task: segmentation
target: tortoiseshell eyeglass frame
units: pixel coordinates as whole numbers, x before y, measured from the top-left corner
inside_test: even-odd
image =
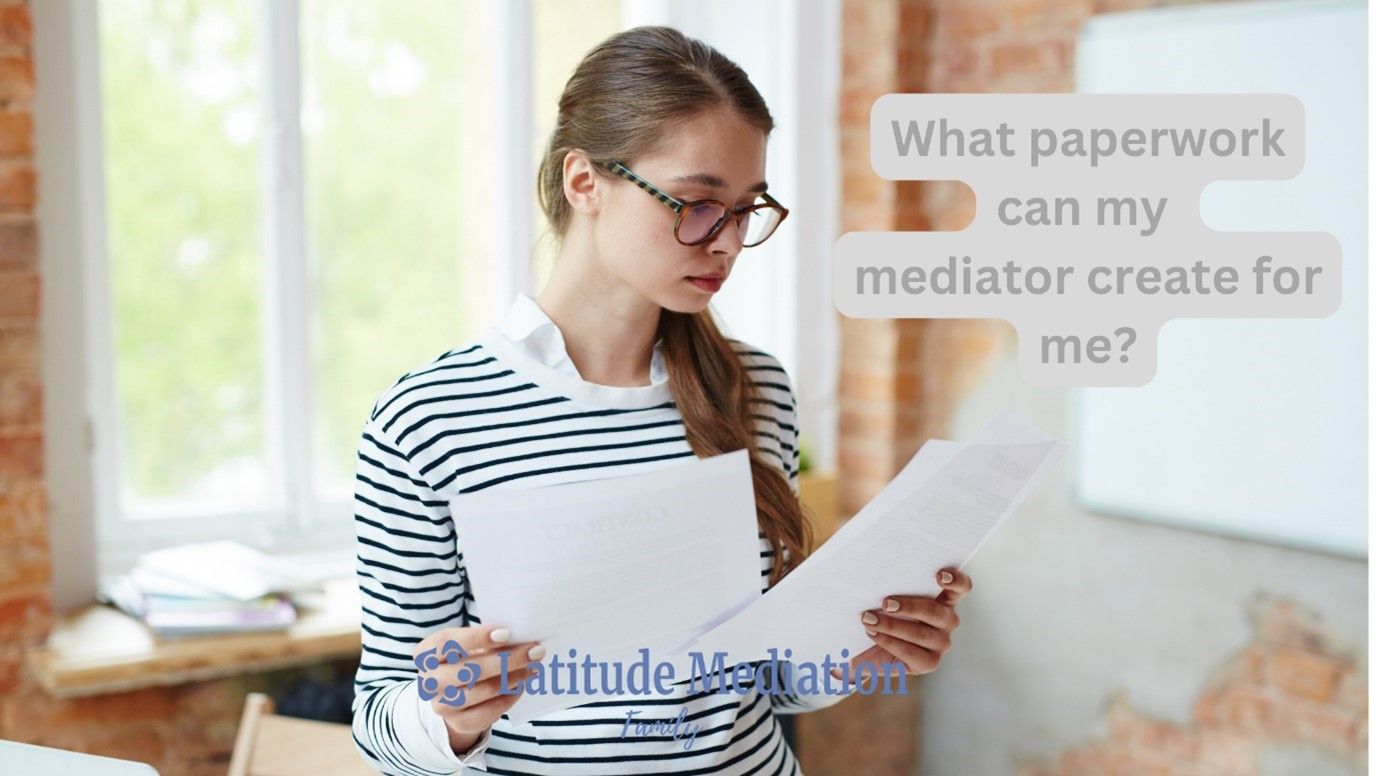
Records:
[[[745,214],[763,209],[775,209],[780,215],[776,223],[766,235],[755,242],[742,244],[744,248],[756,246],[766,241],[777,230],[790,211],[768,193],[762,192],[759,196],[766,201],[733,209],[721,201],[710,199],[683,201],[662,191],[635,173],[619,161],[612,161],[604,165],[611,171],[631,181],[656,198],[676,213],[676,220],[672,231],[677,241],[685,245],[698,245],[712,240],[728,221],[730,215],[739,219]],[[690,242],[683,241],[679,235],[682,215],[689,207],[707,203],[718,204],[725,212],[703,238]]]

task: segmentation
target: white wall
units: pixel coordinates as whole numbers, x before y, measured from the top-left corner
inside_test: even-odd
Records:
[[[1367,563],[1253,541],[1086,513],[1071,505],[1067,456],[965,569],[974,579],[973,593],[958,605],[961,623],[939,669],[922,680],[921,773],[931,776],[1010,773],[1014,763],[1049,756],[1103,734],[1102,706],[1113,689],[1128,689],[1132,705],[1143,712],[1181,724],[1190,724],[1192,704],[1207,677],[1251,640],[1246,604],[1258,590],[1285,597],[1318,612],[1338,647],[1365,661],[1367,618]],[[1005,407],[1052,434],[1070,439],[1067,390],[1029,388],[1017,375],[1012,349],[987,382],[963,403],[952,426],[952,439],[967,439],[995,412]],[[1317,753],[1307,773],[1352,773],[1331,757]],[[1290,767],[1273,773],[1298,773]]]
[[[1361,419],[1366,411],[1367,213],[1363,171],[1367,157],[1365,51],[1366,6],[1362,0],[1269,0],[1265,2],[1223,3],[1093,17],[1081,31],[1078,54],[1078,83],[1081,91],[1119,93],[1282,93],[1296,96],[1305,109],[1305,168],[1287,181],[1216,181],[1204,189],[1200,210],[1203,221],[1215,231],[1313,231],[1333,234],[1341,244],[1341,305],[1332,316],[1312,319],[1178,319],[1165,325],[1158,338],[1158,373],[1148,385],[1134,389],[1090,388],[1079,393],[1079,492],[1090,509],[1362,557],[1366,556],[1366,435]]]

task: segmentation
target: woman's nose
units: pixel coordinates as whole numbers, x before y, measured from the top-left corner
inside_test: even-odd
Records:
[[[726,254],[730,256],[736,256],[742,249],[741,221],[739,216],[729,216],[726,221],[709,244],[711,251]]]

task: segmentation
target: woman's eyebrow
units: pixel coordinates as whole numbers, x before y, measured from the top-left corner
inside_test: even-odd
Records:
[[[708,173],[697,173],[677,176],[672,179],[672,183],[688,183],[701,185],[713,188],[728,188],[727,183],[721,177]],[[768,185],[766,181],[760,181],[747,190],[751,192],[761,193],[767,191]]]

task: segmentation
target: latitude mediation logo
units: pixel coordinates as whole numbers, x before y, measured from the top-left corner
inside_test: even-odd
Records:
[[[792,649],[768,648],[768,659],[727,664],[727,652],[715,652],[709,657],[695,650],[684,654],[689,661],[689,675],[685,692],[787,695],[907,694],[905,663],[896,661],[864,662],[854,666],[847,662],[848,649],[840,650],[840,661],[827,654],[821,661],[792,661]],[[638,657],[628,662],[597,660],[572,648],[567,651],[567,660],[553,653],[548,661],[529,663],[530,674],[514,687],[510,687],[509,652],[499,653],[498,693],[505,695],[524,693],[562,695],[617,696],[673,695],[687,680],[676,680],[677,664],[663,659],[653,664],[649,647],[637,650]],[[431,675],[418,682],[418,690],[425,701],[440,697],[443,705],[464,706],[466,691],[472,689],[479,678],[479,665],[464,662],[455,674],[455,683],[443,685]],[[469,654],[454,640],[418,654],[414,661],[419,671],[433,672],[443,664],[460,664]]]

